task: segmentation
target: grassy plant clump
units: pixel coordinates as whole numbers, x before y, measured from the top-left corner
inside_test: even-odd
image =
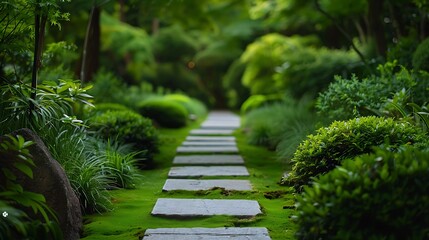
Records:
[[[107,142],[99,139],[93,139],[92,147],[99,156],[101,156],[103,162],[102,165],[102,169],[105,175],[111,180],[110,187],[113,188],[125,188],[130,189],[135,187],[136,180],[140,175],[138,169],[138,163],[136,157],[139,152],[133,151],[132,145],[115,142],[108,140]]]
[[[427,239],[429,235],[428,229],[429,223],[429,203],[427,193],[429,189],[429,154],[409,148],[398,153],[387,151],[377,150],[374,154],[358,157],[352,160],[347,160],[339,167],[316,180],[311,187],[305,187],[302,195],[298,197],[296,219],[299,227],[296,235],[298,239]]]
[[[140,114],[144,116],[152,119],[158,124],[163,127],[172,128],[178,128],[186,126],[188,118],[188,112],[184,106],[177,102],[167,100],[169,99],[157,98],[152,98],[154,99],[149,99],[145,101],[140,104],[139,109]]]
[[[267,147],[271,149],[277,149],[281,157],[286,157],[292,155],[293,152],[298,144],[304,139],[306,135],[313,131],[318,120],[318,118],[313,116],[309,109],[309,100],[305,98],[298,101],[285,97],[282,102],[274,103],[251,111],[245,116],[244,127],[248,134],[248,143]]]
[[[57,124],[52,126],[44,131],[39,133],[52,155],[63,167],[70,181],[72,187],[80,201],[82,212],[88,214],[96,212],[103,212],[110,209],[110,196],[106,189],[112,183],[110,179],[102,170],[103,160],[92,146],[91,140],[86,133],[83,128],[76,128],[67,125]]]
[[[133,144],[136,151],[142,151],[142,157],[145,157],[148,161],[152,159],[154,153],[158,152],[158,139],[156,130],[153,126],[151,120],[143,117],[137,113],[130,111],[108,111],[90,118],[90,128],[96,131],[98,135],[105,139],[113,139],[121,141],[122,143]]]
[[[294,186],[296,190],[301,191],[302,186],[310,183],[313,177],[329,172],[337,166],[345,159],[372,152],[374,146],[384,145],[393,151],[403,145],[411,145],[423,142],[426,136],[416,127],[407,122],[399,122],[389,118],[383,118],[370,116],[353,119],[348,121],[335,121],[328,127],[324,127],[317,130],[316,134],[309,135],[306,140],[299,145],[291,161],[293,165],[292,171],[288,177],[284,180],[286,184]]]

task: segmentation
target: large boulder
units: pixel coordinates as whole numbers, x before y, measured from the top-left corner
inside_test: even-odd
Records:
[[[33,180],[24,175],[18,173],[18,182],[22,185],[25,190],[41,194],[45,196],[47,205],[53,209],[56,212],[63,235],[65,240],[72,240],[79,239],[82,228],[82,215],[79,200],[72,188],[63,168],[61,166],[52,156],[40,137],[30,130],[25,128],[13,132],[11,135],[21,135],[25,140],[35,142],[29,148],[35,166],[33,169]],[[4,137],[0,137],[0,142],[4,141]]]

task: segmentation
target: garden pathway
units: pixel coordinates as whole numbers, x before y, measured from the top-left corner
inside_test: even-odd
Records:
[[[228,111],[212,111],[199,129],[192,130],[187,138],[177,150],[177,155],[173,161],[174,166],[170,170],[163,191],[183,190],[188,191],[208,190],[214,188],[222,188],[226,190],[249,191],[252,187],[249,180],[230,179],[236,176],[249,176],[247,169],[236,145],[235,138],[230,134],[241,125],[239,117]],[[227,199],[195,199],[161,198],[156,202],[151,214],[168,218],[187,218],[220,215],[227,215],[242,218],[253,217],[262,213],[258,202],[253,200]],[[147,229],[144,236],[143,240],[152,240],[156,239],[169,240],[182,240],[199,239],[203,240],[220,239],[235,239],[270,240],[267,228],[256,227],[202,228],[196,226],[192,228],[169,228]],[[210,177],[210,179],[199,179],[203,177]]]

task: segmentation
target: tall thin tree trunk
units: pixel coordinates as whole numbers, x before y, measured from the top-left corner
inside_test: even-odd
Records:
[[[387,48],[387,44],[385,36],[385,31],[384,31],[382,15],[383,10],[384,0],[368,0],[368,13],[369,31],[371,35],[375,41],[377,49],[378,54],[381,56],[385,56],[386,54]]]
[[[97,70],[99,65],[99,61],[98,59],[99,55],[100,43],[100,11],[101,13],[100,7],[94,5],[91,9],[86,32],[83,49],[81,66],[80,73],[80,79],[84,82],[89,81]]]
[[[37,86],[37,75],[38,71],[41,66],[41,58],[44,40],[45,27],[47,20],[47,15],[41,13],[41,9],[39,3],[40,2],[36,2],[35,11],[35,24],[34,31],[35,35],[34,44],[34,48],[33,65],[32,70],[31,93],[31,99],[29,104],[29,108],[30,120],[33,110],[34,112],[35,108],[34,102],[36,101],[37,94],[36,96]]]

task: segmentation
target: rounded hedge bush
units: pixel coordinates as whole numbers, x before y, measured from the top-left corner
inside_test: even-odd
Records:
[[[296,235],[298,239],[388,239],[392,240],[413,239],[429,239],[429,178],[429,153],[425,153],[409,148],[402,152],[396,153],[379,150],[374,154],[361,156],[351,160],[344,161],[343,165],[316,180],[311,187],[305,187],[304,191],[297,199],[297,215],[293,217],[297,220],[298,228]]]
[[[90,119],[90,128],[98,132],[101,137],[105,139],[113,138],[126,143],[132,144],[137,151],[143,151],[145,156],[149,161],[158,150],[158,136],[156,130],[153,126],[151,120],[143,117],[137,113],[130,111],[110,111],[110,110],[95,116]]]
[[[421,130],[407,122],[400,122],[396,121],[391,118],[385,118],[370,116],[353,119],[348,121],[335,121],[328,127],[318,129],[315,135],[309,135],[297,148],[291,161],[293,165],[292,171],[287,178],[283,180],[285,184],[293,185],[297,191],[301,191],[302,186],[310,183],[312,178],[330,171],[341,164],[342,160],[363,154],[373,152],[373,147],[384,145],[392,150],[396,149],[402,145],[410,145],[423,142],[425,137]]]
[[[163,127],[172,128],[178,128],[186,126],[188,118],[188,112],[184,106],[177,102],[166,99],[160,98],[152,98],[154,99],[149,99],[143,102],[139,106],[139,110],[140,114],[146,117],[150,118]]]
[[[163,97],[164,100],[169,101],[173,101],[179,103],[187,109],[188,115],[192,115],[195,117],[203,117],[207,112],[207,110],[204,104],[198,100],[182,94],[168,94]]]
[[[429,71],[429,37],[419,44],[416,50],[413,55],[413,59],[412,62],[414,69],[419,70]]]

